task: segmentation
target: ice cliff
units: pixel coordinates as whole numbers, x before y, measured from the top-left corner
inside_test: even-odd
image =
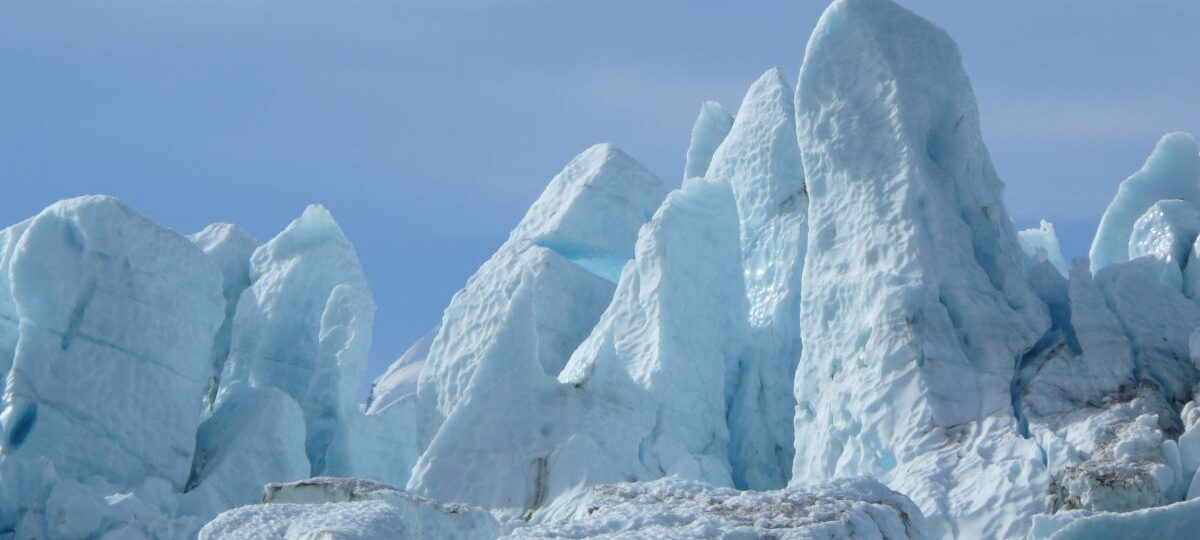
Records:
[[[0,410],[0,539],[63,538],[754,538],[1179,538],[1195,530],[1200,474],[1200,155],[1190,134],[1169,133],[1118,189],[1099,226],[1089,257],[1067,261],[1051,223],[1019,232],[1010,220],[981,132],[978,108],[957,48],[946,32],[887,0],[835,0],[807,43],[794,88],[783,71],[772,68],[751,84],[735,114],[707,101],[693,125],[680,188],[672,190],[631,157],[607,143],[587,148],[554,177],[502,244],[453,297],[438,323],[375,381],[366,405],[357,398],[373,333],[375,301],[355,251],[329,211],[314,204],[265,244],[227,223],[185,236],[155,224],[110,197],[88,196],[60,202],[0,232],[0,371],[7,377]]]

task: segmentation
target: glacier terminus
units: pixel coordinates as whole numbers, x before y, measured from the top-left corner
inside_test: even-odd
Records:
[[[1013,539],[1200,538],[1200,150],[1190,133],[1166,133],[1112,196],[1086,257],[1065,258],[1053,223],[1018,231],[1005,205],[1003,184],[985,145],[978,106],[957,46],[945,30],[888,0],[833,0],[812,32],[796,75],[773,68],[751,83],[737,110],[701,103],[677,189],[611,143],[585,148],[555,176],[497,250],[454,295],[438,323],[359,396],[375,327],[375,299],[354,247],[329,210],[312,204],[274,237],[261,242],[236,225],[219,222],[188,236],[157,224],[113,197],[93,195],[61,200],[0,233],[0,540],[351,539],[752,538]]]

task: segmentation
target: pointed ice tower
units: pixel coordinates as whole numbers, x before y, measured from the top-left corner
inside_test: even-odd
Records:
[[[345,475],[352,466],[330,458],[343,455],[360,415],[357,397],[371,338],[374,304],[354,249],[326,209],[314,204],[277,236],[256,250],[251,259],[250,279],[253,283],[241,296],[234,319],[229,356],[224,366],[216,401],[218,407],[233,394],[245,388],[277,388],[300,404],[306,428],[306,452],[314,475],[332,468]]]
[[[705,176],[713,157],[714,153],[729,133],[734,120],[717,101],[707,101],[702,105],[700,113],[693,127],[684,170],[684,179]]]
[[[431,345],[418,384],[418,443],[422,451],[463,399],[480,366],[507,353],[499,346],[497,335],[512,324],[508,306],[522,304],[513,297],[519,293],[533,295],[536,334],[534,350],[545,374],[556,376],[578,344],[584,340],[611,299],[621,269],[632,256],[637,233],[665,197],[666,188],[653,174],[621,151],[604,143],[580,153],[554,178],[497,252],[482,266],[446,308],[441,327]],[[533,280],[529,287],[518,289],[522,280]]]
[[[745,295],[742,285],[735,204],[728,183],[698,178],[686,180],[682,189],[671,194],[638,236],[635,259],[625,266],[611,304],[556,379],[538,362],[538,304],[530,289],[537,286],[536,276],[527,273],[502,311],[509,315],[493,335],[493,352],[482,358],[460,404],[451,413],[416,466],[409,487],[418,494],[484,506],[512,516],[561,517],[572,513],[576,501],[596,484],[635,480],[650,480],[673,474],[724,486],[732,483],[727,454],[726,397],[744,336]]]
[[[1129,245],[1135,222],[1155,203],[1168,199],[1179,199],[1200,205],[1200,156],[1195,138],[1190,134],[1178,132],[1166,135],[1159,142],[1141,169],[1122,182],[1116,195],[1105,211],[1090,250],[1091,270],[1095,273],[1112,264],[1130,260]]]
[[[1033,514],[1043,511],[1047,477],[1038,447],[1018,434],[1010,389],[1018,363],[1050,326],[1048,310],[1024,281],[1022,248],[1001,200],[1002,189],[980,135],[977,107],[955,43],[941,29],[887,0],[838,0],[824,13],[809,42],[799,78],[796,102],[798,132],[810,200],[808,241],[800,319],[804,348],[796,379],[796,448],[792,484],[858,474],[872,475],[915,499],[945,537],[980,538],[1023,535]]]
[[[772,69],[759,78],[746,94],[730,132],[715,153],[706,177],[731,184],[738,211],[744,280],[749,301],[750,340],[743,356],[729,414],[731,437],[731,459],[736,486],[753,489],[777,489],[787,484],[793,458],[794,373],[801,354],[799,315],[801,281],[807,237],[806,221],[808,204],[799,145],[797,145],[792,90],[778,69]]]

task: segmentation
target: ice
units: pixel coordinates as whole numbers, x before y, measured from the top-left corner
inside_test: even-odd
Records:
[[[1052,223],[1042,219],[1038,228],[1018,231],[1018,239],[1023,250],[1035,264],[1042,261],[1049,262],[1064,278],[1069,272],[1067,263],[1062,254],[1061,248]]]
[[[717,101],[708,101],[702,104],[700,113],[692,129],[691,140],[687,153],[687,157],[684,169],[684,179],[705,176],[710,165],[714,153],[729,133],[734,120]]]
[[[813,488],[770,491],[738,491],[670,477],[658,481],[597,486],[592,489],[577,515],[572,519],[516,529],[506,539],[562,538],[648,538],[665,539],[724,538],[803,538],[807,539],[874,538],[902,539],[933,538],[918,508],[904,496],[866,478],[844,480]]]
[[[199,428],[195,460],[188,491],[210,490],[220,504],[218,511],[259,501],[264,484],[308,478],[311,467],[304,450],[305,430],[303,414],[298,403],[284,392],[274,388],[242,388],[230,395]]]
[[[736,208],[728,183],[691,178],[680,191],[672,193],[638,237],[635,260],[626,266],[611,304],[556,380],[537,363],[535,304],[527,290],[537,285],[535,279],[522,280],[504,312],[510,315],[494,335],[494,354],[479,364],[464,401],[447,420],[417,464],[409,486],[415,493],[501,510],[506,516],[559,515],[573,511],[572,503],[592,485],[632,479],[650,480],[674,473],[720,485],[731,485],[727,452],[726,399],[744,333],[745,299],[742,287]]]
[[[737,203],[744,278],[749,305],[750,341],[742,358],[729,416],[734,483],[740,488],[766,489],[784,487],[790,477],[794,443],[792,420],[795,406],[792,383],[801,352],[799,314],[801,280],[807,236],[806,221],[808,200],[805,190],[800,152],[796,137],[793,91],[776,68],[760,77],[748,91],[730,133],[714,155],[707,177],[731,184]]]
[[[1036,517],[1029,540],[1120,540],[1136,538],[1143,540],[1173,540],[1193,537],[1200,528],[1200,500],[1191,500],[1165,506],[1124,513],[1097,513],[1081,512],[1063,515]]]
[[[1200,230],[1200,208],[1197,204],[1181,200],[1164,200],[1154,204],[1135,222],[1130,237],[1128,255],[1130,259],[1149,257],[1158,263],[1160,280],[1165,284],[1177,290],[1184,290],[1184,269],[1191,255],[1192,247]]]
[[[352,473],[356,464],[347,460],[354,454],[345,447],[357,436],[352,432],[362,424],[357,397],[371,339],[374,305],[354,249],[326,209],[314,204],[277,236],[256,250],[251,259],[251,285],[241,296],[234,319],[229,357],[221,376],[217,404],[241,388],[279,388],[301,405],[306,431],[306,452],[313,472]]]
[[[212,376],[206,398],[206,405],[211,407],[215,398],[218,387],[218,379],[230,350],[230,342],[233,320],[241,294],[250,284],[250,258],[260,243],[248,233],[236,225],[225,223],[211,224],[201,231],[189,237],[213,262],[221,272],[223,285],[223,296],[225,300],[225,318],[214,340],[212,359]]]
[[[502,534],[502,530],[494,518],[482,510],[458,504],[448,504],[410,495],[395,488],[375,483],[333,478],[316,478],[290,484],[268,486],[264,497],[266,504],[242,507],[222,514],[199,532],[199,539],[226,540],[272,538],[303,540],[324,538],[375,540],[385,538],[417,538],[435,540],[491,540]]]
[[[19,338],[5,396],[4,436],[0,449],[6,463],[51,459],[62,477],[79,480],[97,475],[118,486],[133,487],[152,475],[182,489],[190,471],[196,431],[203,413],[202,398],[210,381],[213,340],[225,312],[220,272],[188,238],[150,222],[112,198],[92,196],[61,201],[43,211],[29,223],[11,258],[9,277],[19,325]]]
[[[1188,133],[1178,132],[1163,136],[1141,169],[1122,182],[1115,197],[1106,210],[1102,218],[1090,251],[1091,268],[1094,273],[1110,265],[1129,260],[1129,246],[1134,224],[1151,206],[1160,201],[1170,199],[1179,199],[1193,203],[1200,203],[1200,157],[1194,137]]]
[[[367,412],[375,412],[417,392],[417,388],[419,377],[429,353],[430,347],[440,328],[440,325],[427,333],[411,346],[378,378],[373,382],[367,405]]]
[[[736,205],[730,185],[719,180],[691,179],[670,195],[638,238],[635,260],[626,267],[611,306],[559,376],[559,381],[581,391],[570,412],[573,434],[548,460],[548,501],[600,481],[649,480],[672,474],[721,486],[732,484],[728,453],[729,433],[725,418],[735,380],[739,355],[746,341],[746,303],[738,241]]]
[[[809,234],[800,317],[804,351],[796,379],[796,455],[791,482],[798,485],[849,475],[871,475],[915,499],[940,537],[1017,537],[1028,528],[1032,515],[1043,510],[1047,477],[1038,446],[1019,435],[1010,391],[1017,363],[1050,327],[1049,312],[1024,280],[1022,251],[1001,200],[1001,187],[979,133],[978,111],[955,44],[942,30],[886,0],[838,0],[824,13],[808,45],[797,88],[797,123],[809,196]]]
[[[11,293],[11,287],[9,275],[12,261],[16,253],[16,247],[21,236],[28,227],[31,220],[25,220],[0,231],[0,374],[7,375],[11,368],[19,336],[19,317],[15,303]],[[5,397],[0,393],[0,411],[5,406]]]
[[[441,327],[433,341],[418,383],[418,444],[424,450],[445,419],[458,407],[480,366],[491,361],[508,361],[496,347],[496,335],[512,324],[507,307],[516,300],[514,295],[523,279],[533,280],[526,290],[536,308],[534,350],[544,372],[554,377],[608,306],[620,268],[631,258],[638,229],[649,219],[666,194],[664,185],[641,165],[615,147],[601,143],[579,154],[556,176],[513,231],[503,246],[479,269],[447,307]]]
[[[0,232],[0,370],[7,378],[0,416],[0,538],[582,538],[586,537],[1011,538],[1179,537],[1193,532],[1200,489],[1200,157],[1190,134],[1167,134],[1139,172],[1124,182],[1102,220],[1090,258],[1066,264],[1052,224],[1016,232],[980,133],[978,110],[957,49],[945,32],[887,0],[835,0],[810,39],[794,92],[777,68],[754,81],[733,118],[714,102],[705,103],[693,128],[682,188],[670,193],[649,171],[608,144],[577,155],[550,183],[502,245],[453,298],[439,326],[416,342],[375,383],[365,407],[358,400],[373,329],[375,304],[354,248],[327,210],[315,204],[263,246],[235,225],[217,223],[187,238],[148,221],[107,196],[66,200]]]
[[[179,495],[166,480],[156,477],[148,477],[132,488],[118,488],[97,477],[79,480],[60,477],[50,462],[35,463],[27,461],[19,478],[9,475],[14,469],[6,468],[3,489],[10,490],[14,481],[21,484],[20,496],[26,505],[19,514],[4,522],[0,534],[19,539],[73,540],[84,538],[123,539],[177,539],[194,538],[205,519],[184,512]]]
[[[1193,331],[1200,326],[1200,309],[1176,290],[1164,285],[1159,279],[1159,266],[1153,259],[1144,257],[1122,264],[1106,267],[1096,275],[1096,283],[1104,293],[1107,303],[1121,322],[1134,350],[1135,374],[1140,381],[1157,386],[1166,400],[1177,409],[1190,399],[1192,389],[1200,380],[1200,374],[1191,359],[1189,340]]]

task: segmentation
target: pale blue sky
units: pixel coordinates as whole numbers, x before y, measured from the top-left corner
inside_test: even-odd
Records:
[[[826,2],[729,2],[598,0],[434,1],[242,1],[170,2],[139,0],[84,2],[8,0],[0,6],[0,222],[16,222],[58,199],[86,193],[111,193],[164,225],[190,233],[213,221],[235,221],[266,241],[313,201],[329,207],[357,248],[379,304],[370,378],[436,322],[449,298],[499,244],[547,182],[574,154],[595,142],[613,142],[677,185],[692,121],[702,100],[715,99],[734,110],[745,88],[766,69],[779,65],[794,82],[807,37]],[[960,45],[980,103],[984,133],[1007,189],[1009,214],[1023,228],[1046,216],[1058,225],[1068,256],[1084,254],[1096,222],[1120,180],[1137,169],[1162,132],[1200,129],[1200,3],[1177,0],[901,0],[903,4],[947,29]]]

